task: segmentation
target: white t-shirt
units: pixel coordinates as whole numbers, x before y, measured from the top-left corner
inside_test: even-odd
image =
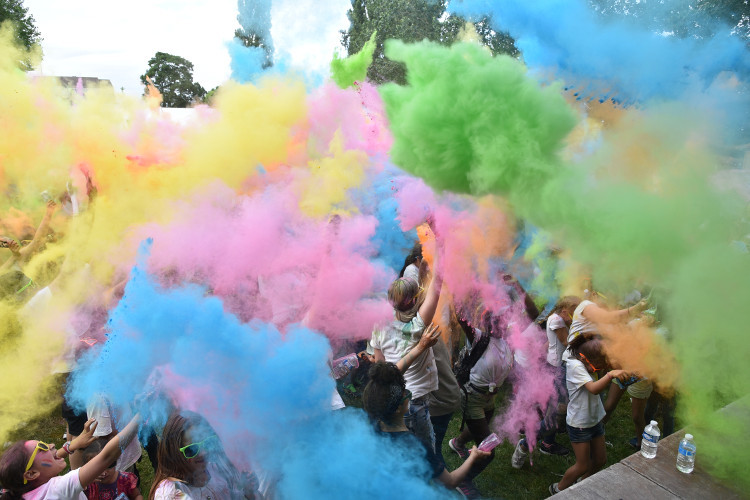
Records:
[[[513,366],[513,353],[505,340],[501,338],[491,338],[484,353],[472,368],[470,374],[470,383],[477,387],[486,388],[494,384],[495,387],[500,387],[508,376]],[[480,339],[475,331],[475,342]]]
[[[345,408],[345,404],[338,391],[335,387],[334,389],[331,401],[331,409],[334,410]]]
[[[228,483],[218,471],[217,467],[213,464],[208,464],[208,470],[210,477],[208,483],[202,487],[192,485],[173,479],[167,479],[160,482],[155,492],[155,500],[231,500],[245,498],[241,491],[232,491]]]
[[[177,481],[167,480],[163,480],[157,487],[154,494],[154,500],[197,500],[189,494],[189,487],[183,483]]]
[[[599,332],[598,328],[595,323],[584,317],[583,312],[586,307],[590,305],[596,305],[591,300],[583,300],[576,308],[573,314],[572,320],[567,340],[569,344],[576,336],[582,333],[587,333],[598,334]]]
[[[563,354],[566,348],[560,341],[554,331],[567,326],[561,316],[557,314],[553,314],[548,317],[546,327],[546,333],[548,341],[548,346],[547,361],[551,366],[560,367]]]
[[[79,468],[61,476],[57,476],[52,478],[46,483],[23,495],[24,500],[87,500],[79,479]]]
[[[418,312],[414,319],[407,323],[394,320],[387,328],[373,332],[371,342],[373,348],[381,350],[387,362],[396,363],[408,353],[418,343],[426,326]],[[418,357],[414,361],[404,374],[407,389],[411,391],[414,399],[427,395],[438,388],[437,370],[434,356],[431,347]]]
[[[94,434],[97,437],[110,435],[114,431],[119,431],[131,420],[112,407],[108,400],[101,395],[97,395],[92,398],[87,407],[87,418],[95,418],[98,424]],[[136,463],[141,456],[142,450],[139,440],[137,438],[133,438],[118,459],[116,469],[119,471],[125,471]]]
[[[605,416],[605,411],[601,399],[598,395],[593,394],[585,388],[585,384],[594,380],[592,376],[587,371],[583,363],[576,359],[571,358],[566,361],[566,383],[569,396],[569,401],[567,409],[566,423],[572,427],[583,428],[589,428],[594,426],[600,422]]]

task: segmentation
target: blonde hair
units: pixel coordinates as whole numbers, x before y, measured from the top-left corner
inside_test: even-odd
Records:
[[[565,296],[560,299],[556,304],[550,313],[550,315],[558,313],[567,310],[575,310],[582,301],[579,297],[575,296]]]
[[[405,323],[411,321],[416,315],[418,310],[424,300],[424,296],[418,283],[412,279],[408,278],[399,278],[390,285],[388,292],[388,300],[394,308],[396,319]]]

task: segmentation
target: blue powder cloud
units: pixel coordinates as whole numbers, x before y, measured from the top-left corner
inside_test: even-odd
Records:
[[[255,321],[244,323],[225,311],[221,301],[196,285],[163,290],[145,271],[148,245],[144,245],[122,300],[110,314],[108,342],[82,359],[68,387],[68,397],[80,408],[95,394],[105,392],[115,406],[126,407],[142,393],[154,391],[163,397],[140,408],[149,426],[160,427],[170,407],[167,398],[205,417],[222,440],[228,454],[238,466],[268,473],[275,481],[279,498],[397,498],[407,491],[418,498],[440,498],[448,491],[427,482],[427,464],[414,451],[396,447],[376,432],[360,409],[329,410],[334,384],[326,364],[331,346],[323,335],[299,326],[280,333],[274,326]]]
[[[715,27],[713,37],[686,36],[682,38],[669,35],[670,28],[666,22],[658,23],[653,19],[665,19],[664,13],[680,7],[696,26],[717,25],[714,21],[704,18],[697,9],[687,10],[685,1],[642,2],[640,16],[600,16],[585,0],[509,0],[499,1],[477,0],[453,0],[449,6],[449,12],[476,19],[486,14],[491,14],[494,29],[508,32],[514,37],[527,65],[537,69],[552,69],[557,77],[563,77],[567,83],[577,85],[581,95],[615,98],[624,104],[647,99],[679,97],[697,81],[705,89],[723,71],[734,71],[744,80],[750,72],[750,60],[746,46],[740,38],[731,34],[731,26]]]

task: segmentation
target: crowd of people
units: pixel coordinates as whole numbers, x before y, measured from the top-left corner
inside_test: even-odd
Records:
[[[418,243],[386,293],[393,310],[393,322],[375,329],[359,354],[362,364],[350,373],[359,372],[361,404],[375,431],[389,445],[406,449],[428,464],[426,480],[460,492],[465,498],[482,498],[474,480],[495,459],[495,450],[482,451],[478,446],[498,428],[493,418],[503,386],[510,379],[519,358],[506,337],[511,319],[497,304],[453,304],[443,291],[439,248],[428,264]],[[78,500],[257,499],[274,497],[273,481],[239,471],[225,453],[220,439],[203,416],[175,407],[163,428],[138,436],[139,418],[126,408],[114,408],[106,394],[96,394],[85,409],[63,404],[67,441],[61,448],[35,439],[9,444],[0,457],[1,500],[74,499]],[[557,434],[567,433],[576,462],[566,470],[561,460],[562,479],[548,487],[552,495],[597,472],[606,463],[605,424],[625,392],[631,397],[635,438],[629,443],[637,450],[646,423],[662,406],[666,434],[673,432],[674,400],[655,391],[653,381],[616,364],[608,354],[606,338],[609,326],[645,322],[658,327],[659,315],[643,314],[652,304],[635,291],[618,310],[590,285],[580,296],[564,296],[546,312],[540,313],[530,295],[507,273],[498,277],[510,302],[519,305],[528,331],[546,332],[546,359],[554,380],[553,398],[538,408],[539,427],[527,435],[538,436],[538,444],[523,436],[516,444],[510,464],[521,470],[534,449],[551,456],[568,456],[571,450],[557,440]],[[0,281],[3,296],[23,305],[50,291],[48,286],[39,291],[23,273],[21,265],[41,244],[56,206],[51,202],[39,228],[26,248],[9,238],[1,240],[11,252]],[[149,492],[141,492],[137,466],[144,447],[156,474]],[[463,461],[454,471],[448,470],[443,452],[445,446]],[[461,418],[459,433],[446,437],[451,419]],[[333,410],[346,406],[338,393],[334,394]],[[115,302],[122,291],[121,282],[111,294]],[[450,305],[439,308],[442,298]]]

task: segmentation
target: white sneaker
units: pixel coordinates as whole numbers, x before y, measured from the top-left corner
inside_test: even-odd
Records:
[[[525,444],[525,438],[521,438],[517,444],[511,459],[511,463],[512,467],[516,469],[520,469],[524,464],[528,456],[528,452],[523,451],[522,447],[522,443]]]

